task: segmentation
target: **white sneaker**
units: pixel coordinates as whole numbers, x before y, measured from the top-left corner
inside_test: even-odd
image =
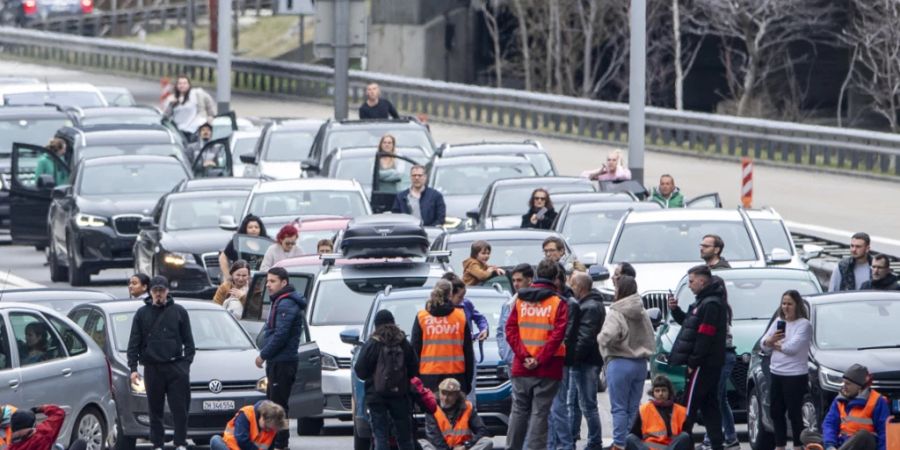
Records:
[[[179,446],[175,449],[178,450],[186,450],[188,449],[184,446]]]

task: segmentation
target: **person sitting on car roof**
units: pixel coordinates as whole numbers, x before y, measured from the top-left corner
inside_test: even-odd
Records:
[[[606,160],[607,162],[599,168],[594,170],[587,170],[582,172],[581,176],[589,179],[593,181],[626,181],[631,179],[632,175],[625,162],[624,153],[621,149],[615,149],[609,153]]]
[[[288,421],[284,410],[280,405],[268,400],[261,400],[252,405],[243,406],[228,423],[223,436],[215,435],[210,441],[210,450],[254,450],[267,448],[271,446],[278,431],[288,428]]]
[[[417,164],[412,166],[410,170],[411,187],[398,193],[392,207],[392,213],[398,213],[409,214],[421,219],[424,226],[443,226],[446,218],[446,206],[442,194],[436,190],[426,186],[427,182],[427,175],[425,167]]]
[[[674,179],[670,174],[664,174],[660,177],[659,186],[653,190],[650,200],[658,203],[664,208],[680,208],[684,206],[684,198],[680,191],[680,189],[676,187]]]
[[[890,414],[890,408],[887,399],[870,387],[872,378],[867,368],[859,364],[852,364],[843,375],[843,383],[839,395],[834,399],[822,423],[821,433],[806,428],[801,434],[801,440],[808,450],[834,449],[845,450],[886,450],[886,423]]]
[[[282,260],[302,255],[303,251],[297,244],[299,237],[299,232],[296,226],[292,224],[287,224],[282,227],[276,236],[276,243],[271,245],[267,250],[260,266],[260,271],[266,271]]]
[[[490,438],[486,427],[472,404],[461,391],[461,386],[455,378],[446,378],[439,384],[439,406],[433,413],[426,416],[426,439],[420,439],[419,443],[424,450],[455,450],[461,448],[469,450],[489,450],[493,448],[493,443]]]

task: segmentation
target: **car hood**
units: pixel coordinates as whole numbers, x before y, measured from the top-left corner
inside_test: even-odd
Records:
[[[161,241],[162,248],[171,251],[176,251],[197,254],[201,254],[221,250],[227,243],[232,235],[231,231],[223,230],[219,228],[203,228],[205,229],[183,230],[166,232]]]
[[[190,371],[190,378],[192,383],[207,382],[214,379],[222,381],[256,381],[265,376],[265,370],[256,367],[255,360],[259,352],[254,348],[243,350],[197,350]],[[127,359],[126,354],[123,352],[118,354],[119,359],[123,362]],[[143,374],[143,366],[141,365],[138,370]]]
[[[261,175],[271,177],[275,179],[296,179],[301,177],[301,162],[299,161],[280,161],[276,162],[270,161],[261,161],[259,165],[259,170]]]
[[[828,368],[841,372],[846,371],[852,364],[857,363],[867,367],[871,373],[876,374],[882,372],[896,371],[900,364],[900,352],[896,349],[878,349],[858,351],[856,350],[829,350],[815,349],[813,357],[822,365]]]
[[[309,326],[311,339],[317,343],[322,353],[326,353],[335,357],[346,358],[351,358],[353,346],[342,342],[340,338],[340,333],[345,330],[351,329],[362,330],[363,324],[358,325],[329,325],[323,326],[313,325]]]
[[[148,217],[161,196],[161,194],[141,194],[101,196],[78,196],[76,202],[79,211],[86,214],[109,217],[121,214],[140,214]]]
[[[446,208],[446,216],[459,218],[465,220],[466,216],[466,212],[477,207],[481,197],[481,195],[445,195],[444,197]]]
[[[505,216],[493,216],[487,219],[484,228],[489,229],[503,229],[520,228],[522,219],[521,216],[511,215]]]
[[[742,320],[734,320],[730,328],[737,355],[741,355],[745,353],[751,353],[754,346],[759,339],[765,332],[769,319]],[[681,328],[682,327],[673,321],[660,327],[659,333],[663,333],[657,343],[663,348],[658,348],[656,352],[669,352]]]

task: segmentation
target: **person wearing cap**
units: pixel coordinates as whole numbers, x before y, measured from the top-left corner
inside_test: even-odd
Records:
[[[355,374],[365,382],[365,400],[369,413],[369,418],[374,440],[374,448],[378,450],[390,448],[389,433],[392,424],[397,433],[397,442],[400,450],[409,450],[414,448],[414,432],[410,395],[411,389],[410,380],[418,375],[418,359],[404,332],[395,323],[395,319],[389,310],[379,310],[374,317],[375,330],[359,351],[359,356],[354,367]],[[392,371],[401,371],[405,373],[398,386],[383,386],[376,383],[379,366],[389,365],[385,370]],[[391,361],[394,350],[399,350],[397,361]]]
[[[35,407],[28,410],[19,409],[10,416],[10,428],[11,434],[10,443],[6,450],[49,450],[57,440],[65,419],[66,412],[57,405],[48,404]],[[76,439],[69,448],[69,450],[85,450],[86,442],[82,439]],[[47,418],[37,425],[35,415],[38,413],[44,414]]]
[[[210,450],[254,450],[270,448],[278,431],[288,428],[289,423],[284,410],[281,406],[268,400],[261,400],[252,405],[243,406],[228,423],[223,436],[215,435],[210,441]]]
[[[5,450],[11,441],[11,433],[12,435],[10,424],[11,416],[18,410],[15,406],[8,404],[0,405],[0,450]]]
[[[675,402],[675,393],[673,385],[670,379],[664,375],[657,375],[652,380],[651,389],[648,393],[652,398],[640,407],[630,433],[626,439],[626,450],[691,450],[693,446],[691,436],[683,429],[687,418],[687,412],[685,407]]]
[[[195,353],[195,348],[189,315],[181,305],[176,304],[169,294],[169,282],[164,276],[154,276],[150,283],[150,296],[144,299],[145,305],[138,309],[133,320],[127,351],[128,366],[131,372],[130,379],[132,386],[143,384],[146,391],[150,420],[150,440],[154,449],[162,449],[165,442],[164,413],[164,403],[167,399],[174,430],[174,442],[178,450],[186,450],[188,413],[190,402],[190,369]],[[143,382],[138,370],[138,363],[143,364]]]
[[[455,378],[446,378],[439,385],[439,406],[434,413],[426,416],[426,439],[420,439],[419,443],[424,450],[489,450],[493,448],[493,443],[488,436],[488,430],[472,405],[461,391],[460,383]]]
[[[890,407],[886,398],[871,388],[871,376],[867,368],[859,364],[853,364],[843,373],[843,383],[839,394],[832,403],[822,423],[821,433],[806,428],[801,434],[800,439],[808,450],[834,450],[886,450],[886,423],[890,415]]]

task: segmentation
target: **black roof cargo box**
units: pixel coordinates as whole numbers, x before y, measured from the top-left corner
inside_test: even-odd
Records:
[[[426,257],[428,253],[429,243],[428,235],[420,220],[412,216],[403,214],[378,214],[354,219],[349,222],[340,242],[340,250],[345,258]]]

